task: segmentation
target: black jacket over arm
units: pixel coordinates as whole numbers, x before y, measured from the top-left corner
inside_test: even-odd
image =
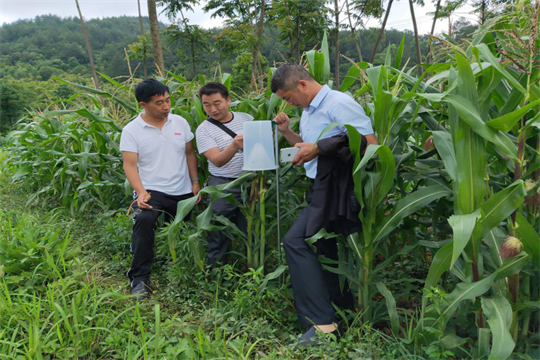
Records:
[[[348,235],[362,229],[359,217],[360,206],[354,195],[354,184],[352,175],[354,162],[354,157],[349,148],[349,138],[346,132],[332,137],[320,140],[317,144],[319,151],[317,173],[313,186],[312,198],[308,208],[309,214],[306,232],[306,236],[313,236],[323,227],[329,232],[339,233],[343,235]],[[362,135],[361,152],[367,147],[367,139]]]

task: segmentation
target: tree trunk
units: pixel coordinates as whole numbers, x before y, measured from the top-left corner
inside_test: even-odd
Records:
[[[415,18],[414,7],[412,0],[409,0],[410,10],[413,24],[415,39],[417,56],[418,68],[418,73],[420,77],[422,74],[422,68],[420,64],[422,63],[420,48],[419,43],[419,38],[416,20]]]
[[[447,10],[448,24],[448,36],[451,37],[452,37],[452,32],[451,15],[450,10]]]
[[[139,16],[140,30],[141,36],[144,36],[143,22],[141,12],[140,4],[140,0],[137,0],[138,4],[138,12]],[[147,65],[146,48],[143,48],[143,64],[144,74],[144,78],[146,78],[148,77],[147,70]]]
[[[195,46],[193,37],[191,37],[190,42],[191,52],[192,68],[193,74],[193,78],[195,77],[197,72],[196,68],[195,53]]]
[[[441,0],[438,0],[437,2],[435,14],[433,20],[432,27],[430,33],[430,35],[433,35],[434,33],[435,28],[436,24],[436,20],[437,20],[440,7],[440,4]]]
[[[483,25],[485,21],[485,13],[486,7],[485,0],[482,0],[481,9],[481,25]]]
[[[295,57],[294,35],[295,34],[291,31],[288,31],[287,37],[288,36],[290,50],[290,54],[289,61],[293,62]],[[287,11],[287,16],[290,17],[290,9],[289,4],[287,0],[284,0],[284,3],[286,7]]]
[[[440,4],[441,0],[438,0],[437,2],[436,9],[433,20],[432,27],[430,33],[431,36],[433,36],[440,7]],[[429,41],[430,48],[429,50],[427,62],[430,63],[431,63],[432,57],[432,51],[431,46],[432,40],[430,36]]]
[[[297,18],[296,25],[296,43],[295,54],[296,62],[300,63],[300,30],[299,21]]]
[[[388,18],[393,1],[394,0],[389,0],[388,7],[386,11],[382,26],[376,41],[375,46],[370,57],[370,63],[373,63],[374,58],[377,52],[377,49],[380,43],[382,36],[384,33],[385,28]]]
[[[358,55],[359,61],[363,61],[363,59],[360,47],[357,40],[356,39],[356,29],[352,24],[351,15],[349,5],[349,1],[345,0],[345,2],[347,9],[347,13],[350,27],[351,31],[351,37],[353,40]]]
[[[259,20],[257,26],[257,39],[254,45],[253,54],[252,77],[255,86],[258,82],[259,87],[262,88],[263,86],[262,71],[262,67],[260,58],[260,54],[259,50],[262,39],[264,28],[264,24],[265,10],[266,0],[261,0],[261,4],[260,15]]]
[[[156,69],[157,73],[162,76],[164,75],[164,63],[161,43],[160,38],[160,34],[158,20],[157,16],[156,1],[154,0],[147,0],[149,17],[153,48],[153,52]]]
[[[339,53],[339,7],[338,0],[334,0],[335,22],[335,76],[334,74],[335,80],[335,88],[339,88],[340,80],[340,75],[339,62],[340,58]]]
[[[85,27],[83,18],[78,1],[79,0],[75,0],[80,19],[81,23],[81,26],[86,46],[87,51],[89,58],[89,60],[91,67],[94,84],[96,89],[99,89],[99,83],[97,75],[93,58],[92,50],[90,44],[87,32]]]
[[[192,75],[194,79],[196,73],[196,64],[195,60],[196,56],[195,49],[195,45],[193,35],[188,24],[188,21],[183,14],[183,12],[180,8],[180,12],[182,20],[182,21],[185,27],[185,31],[186,31],[189,37],[191,54],[192,69],[193,73]]]

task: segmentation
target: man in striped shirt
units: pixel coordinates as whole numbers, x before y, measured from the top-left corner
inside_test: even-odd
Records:
[[[246,113],[229,111],[230,99],[228,89],[222,84],[210,81],[199,90],[199,95],[209,119],[203,121],[196,131],[196,140],[199,153],[204,155],[209,161],[208,166],[210,174],[208,185],[217,185],[231,182],[240,176],[243,166],[243,122],[253,120],[252,116]],[[225,263],[227,259],[227,254],[230,241],[221,231],[210,231],[208,235],[207,253],[208,261],[212,266],[216,266],[218,262]],[[240,230],[246,232],[247,222],[239,208],[223,199],[217,199],[211,204],[213,212],[217,215],[221,215],[226,217],[238,226]],[[225,190],[233,194],[237,200],[241,202],[241,188]],[[221,124],[231,131],[226,131],[218,126],[215,121]]]

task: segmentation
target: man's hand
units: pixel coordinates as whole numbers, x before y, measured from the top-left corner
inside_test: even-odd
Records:
[[[150,201],[151,197],[150,193],[144,192],[140,194],[138,194],[137,201],[138,207],[141,209],[152,209],[153,207],[147,203]]]
[[[273,121],[278,125],[278,130],[282,133],[283,133],[287,132],[290,128],[289,129],[290,124],[290,120],[287,114],[283,113],[280,113],[275,117]]]
[[[243,135],[237,135],[233,140],[232,144],[233,146],[237,151],[243,149]]]
[[[305,163],[310,161],[319,155],[319,151],[317,145],[313,143],[298,143],[294,146],[300,148],[300,150],[293,160],[291,162],[297,166],[301,166]]]
[[[199,194],[199,193],[201,189],[200,186],[199,181],[196,181],[192,183],[192,193],[195,195]],[[197,200],[196,204],[199,204],[202,198],[202,194],[200,195],[199,195]]]

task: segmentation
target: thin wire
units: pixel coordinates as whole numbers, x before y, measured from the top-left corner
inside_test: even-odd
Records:
[[[278,130],[276,125],[275,130],[275,140],[276,174],[276,188],[277,210],[277,232],[278,260],[280,257],[281,250],[280,217],[280,192],[279,185],[280,181],[279,170],[280,170],[279,165],[279,159],[278,154],[279,156],[278,147]]]

